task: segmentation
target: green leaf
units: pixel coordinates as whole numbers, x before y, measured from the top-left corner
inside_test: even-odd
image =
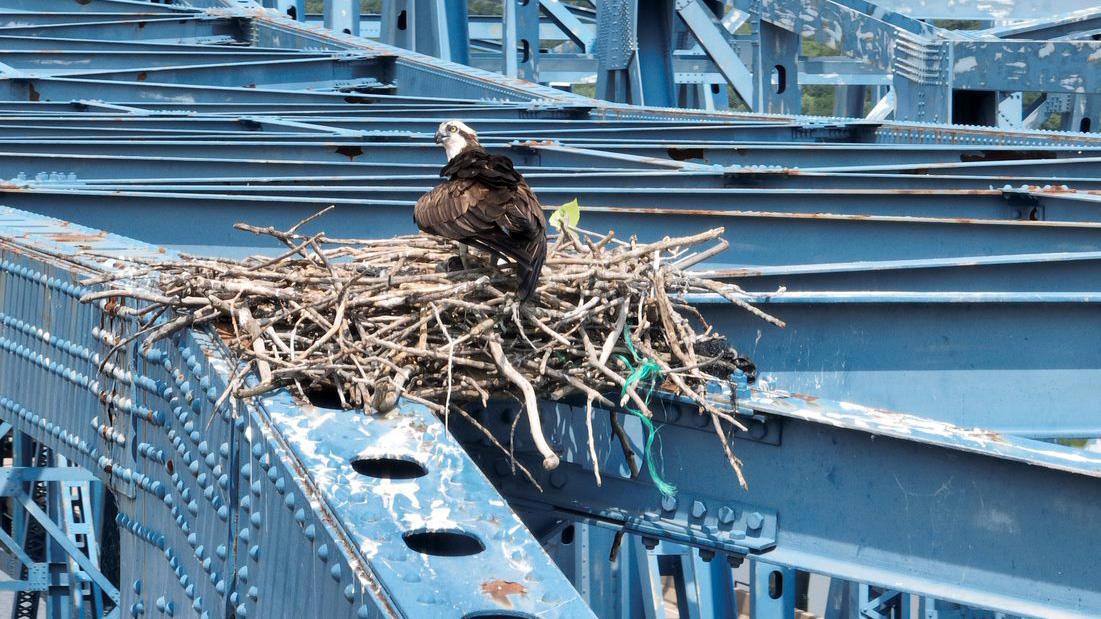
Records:
[[[556,228],[560,228],[563,221],[569,226],[573,227],[579,223],[580,217],[580,211],[578,201],[576,198],[562,205],[552,213],[549,219],[549,223]]]

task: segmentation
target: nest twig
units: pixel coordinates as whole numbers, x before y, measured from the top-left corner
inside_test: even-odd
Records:
[[[712,406],[706,396],[707,381],[727,379],[732,368],[721,359],[698,355],[701,346],[719,340],[697,311],[678,300],[679,293],[713,292],[776,326],[784,323],[745,302],[738,286],[705,279],[685,269],[725,248],[721,229],[647,244],[568,228],[552,238],[538,289],[526,303],[517,302],[512,267],[493,265],[487,256],[467,269],[449,272],[440,267],[459,251],[456,243],[423,235],[370,240],[344,239],[298,233],[299,224],[287,231],[237,224],[236,228],[277,239],[288,247],[282,255],[239,260],[193,257],[171,262],[135,264],[130,273],[154,276],[159,290],[119,289],[88,294],[84,301],[127,296],[149,303],[142,314],[171,309],[175,313],[145,336],[145,346],[191,325],[213,321],[228,344],[259,376],[259,384],[247,389],[235,378],[235,396],[247,397],[286,387],[302,397],[317,389],[327,389],[344,406],[377,414],[391,411],[402,396],[424,404],[444,417],[468,403],[512,393],[525,403],[530,434],[548,469],[559,461],[544,438],[535,406],[537,397],[561,398],[575,394],[585,399],[586,428],[592,443],[592,404],[611,409],[621,406],[644,418],[651,417],[648,394],[655,385],[687,397],[711,418],[730,462],[741,478],[739,463],[726,443],[722,423],[740,427],[738,420]],[[634,470],[634,458],[621,430],[616,433]],[[596,448],[590,444],[590,455],[596,468]]]

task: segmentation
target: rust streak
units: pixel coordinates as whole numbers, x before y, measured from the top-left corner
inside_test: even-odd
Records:
[[[495,602],[503,608],[513,608],[513,604],[508,596],[513,595],[519,595],[523,596],[527,594],[526,588],[521,584],[516,582],[501,580],[492,580],[484,583],[481,586],[482,591],[488,595]]]
[[[99,241],[105,238],[107,234],[106,232],[93,233],[95,234],[77,233],[50,233],[42,235],[52,240],[63,243],[85,243]]]

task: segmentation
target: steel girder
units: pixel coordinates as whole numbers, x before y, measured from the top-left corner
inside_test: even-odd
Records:
[[[354,230],[368,208],[374,233],[409,232],[408,204],[433,182],[440,156],[429,137],[436,122],[458,116],[473,121],[491,147],[514,157],[548,203],[580,197],[591,225],[630,229],[641,215],[661,227],[639,227],[641,236],[725,222],[746,239],[720,256],[715,264],[760,293],[783,285],[793,292],[767,298],[790,312],[829,306],[892,314],[903,300],[934,306],[960,320],[962,334],[972,333],[967,303],[1046,302],[1070,316],[1091,302],[1079,273],[1064,264],[1087,265],[1097,247],[1094,209],[1096,137],[1081,134],[1037,133],[887,122],[820,120],[764,115],[714,115],[615,106],[472,70],[351,37],[329,33],[250,9],[233,18],[225,9],[164,8],[158,9],[231,20],[252,39],[309,48],[104,42],[113,53],[87,57],[115,64],[107,74],[76,59],[94,49],[94,40],[20,38],[15,28],[10,40],[61,52],[55,65],[40,60],[6,80],[14,100],[0,104],[0,175],[12,180],[4,189],[7,203],[188,250],[240,254],[258,250],[227,227],[250,208],[265,208],[265,216],[287,222],[327,204],[343,205],[333,216]],[[766,332],[759,341],[773,368],[804,390],[833,375],[827,395],[1035,435],[1092,434],[1094,409],[1078,385],[1091,371],[1089,367],[1066,367],[1042,390],[1022,398],[1007,375],[1002,408],[964,397],[976,368],[991,368],[993,353],[973,341],[962,358],[941,358],[941,369],[958,373],[958,380],[933,375],[932,365],[898,355],[868,352],[869,379],[853,383],[835,372],[842,341],[808,350],[802,364],[790,365],[785,338]],[[1058,396],[1072,403],[1058,424],[1038,423],[1030,413],[1043,400]],[[885,288],[921,296],[887,298],[873,295],[798,296],[794,293]],[[902,380],[917,380],[933,398],[874,379],[889,367]],[[311,82],[288,86],[274,66],[298,65]],[[848,313],[811,319],[831,332],[854,319]],[[368,75],[348,73],[324,87],[315,78],[335,75],[366,59]],[[461,77],[474,100],[432,85],[435,78],[451,85]],[[235,64],[235,87],[211,67]],[[163,54],[117,54],[127,46]],[[915,336],[914,345],[924,345],[935,329]],[[915,234],[936,240],[915,244]],[[959,296],[990,291],[1001,296]]]
[[[576,592],[435,417],[411,404],[389,419],[295,404],[286,393],[251,401],[220,398],[237,367],[212,332],[195,331],[154,346],[142,346],[136,309],[111,298],[84,305],[76,299],[94,289],[78,283],[83,277],[113,273],[111,255],[147,259],[171,258],[164,250],[113,235],[9,209],[0,210],[0,340],[0,416],[14,428],[97,476],[114,494],[122,536],[120,584],[116,590],[79,552],[68,551],[126,614],[137,617],[155,609],[170,615],[288,617],[318,616],[407,617],[447,611],[466,618],[508,610],[558,617],[591,616]],[[387,473],[397,459],[413,459],[421,474],[412,480]],[[27,495],[14,494],[56,540],[58,536]]]
[[[1002,534],[1023,553],[1046,551],[1019,532],[1037,521],[1036,505],[1073,506],[1056,548],[1069,548],[1074,534],[1089,536],[1090,506],[1060,494],[1068,487],[1093,490],[1088,455],[993,434],[977,455],[961,455],[958,429],[924,447],[879,425],[885,414],[824,401],[858,401],[948,421],[1035,436],[1097,436],[1096,403],[1089,389],[1101,365],[1089,346],[1097,297],[1096,136],[906,123],[702,113],[609,104],[285,20],[251,5],[127,7],[173,14],[142,40],[117,40],[135,28],[114,6],[95,1],[73,16],[8,28],[9,67],[0,109],[0,173],[4,203],[195,252],[234,256],[275,250],[229,230],[236,220],[288,225],[328,204],[340,205],[324,224],[366,235],[411,231],[409,204],[434,181],[441,157],[430,137],[438,121],[456,117],[470,120],[494,150],[513,156],[548,204],[580,197],[586,226],[649,237],[725,224],[733,246],[705,267],[739,282],[793,325],[787,332],[759,331],[713,297],[692,300],[759,363],[766,383],[823,396],[822,409],[804,418],[776,408],[757,408],[754,419],[784,427],[787,439],[765,446],[740,436],[736,448],[759,477],[791,462],[830,462],[845,476],[843,513],[873,513],[885,502],[941,515],[967,512],[967,535],[980,536],[982,523],[1019,523]],[[71,381],[95,374],[79,352],[103,355],[113,344],[91,308],[74,305],[70,272],[89,268],[79,249],[154,252],[146,246],[19,212],[8,225],[22,272],[3,278],[15,309],[50,303],[51,313],[18,318],[0,375],[26,369],[0,391],[16,405],[5,414],[44,443],[63,435],[101,453],[73,458],[123,495],[123,550],[153,574],[139,585],[120,583],[125,609],[186,611],[199,598],[203,607],[265,614],[280,599],[289,614],[311,602],[319,612],[372,612],[389,604],[408,615],[452,603],[472,612],[539,612],[577,598],[529,535],[515,534],[537,583],[492,577],[487,588],[458,579],[422,602],[429,572],[400,568],[424,560],[395,538],[432,501],[449,501],[430,484],[395,490],[372,510],[377,482],[335,477],[386,425],[337,413],[296,408],[288,399],[259,403],[239,417],[212,415],[210,396],[235,367],[216,343],[197,332],[163,349],[159,363],[131,349],[111,372],[116,416],[103,440],[87,423],[103,402],[53,414],[56,398],[92,398]],[[641,481],[569,509],[658,515],[630,529],[661,541],[665,555],[692,556],[671,543],[754,557],[755,584],[794,567],[1013,612],[1077,613],[1097,595],[1088,582],[1056,582],[1055,564],[989,551],[966,556],[930,529],[904,550],[889,532],[866,524],[846,530],[844,518],[812,522],[803,495],[760,483],[747,496],[726,488],[694,489],[691,467],[671,469],[686,502],[664,511],[656,492]],[[653,558],[638,545],[617,565],[558,557],[598,614],[633,616],[654,593],[652,569],[642,579],[625,574]],[[474,503],[455,523],[515,518],[444,433],[429,468],[461,471]],[[726,501],[754,506],[776,541],[748,547],[726,532],[691,526],[697,499],[715,519]],[[541,539],[571,496],[588,497],[584,472],[565,468],[568,484],[524,517]],[[700,572],[694,600],[721,616],[731,608],[723,569],[682,559],[680,569]],[[670,428],[668,466],[715,459],[699,432]],[[990,487],[1011,487],[1023,470],[1037,499],[982,511]],[[986,567],[949,582],[932,564],[960,565],[972,556]],[[877,553],[862,569],[850,559],[861,530]],[[274,574],[271,548],[310,567]],[[894,462],[905,491],[882,487],[883,461]],[[1044,599],[1021,599],[1011,588],[1032,581]],[[845,458],[826,439],[867,451],[865,459]],[[767,593],[757,599],[761,612],[787,613],[788,596],[768,608]],[[210,427],[193,440],[196,401]],[[1029,453],[1024,464],[997,449],[1004,442]],[[970,488],[924,491],[953,479],[974,481]],[[371,556],[362,544],[379,538],[396,543]],[[933,423],[891,417],[912,433]],[[62,386],[46,397],[29,380]],[[1070,548],[1065,560],[1084,565],[1088,558]],[[105,318],[121,334],[129,323],[118,316]],[[507,544],[495,539],[487,553],[504,554]],[[372,578],[388,584],[385,596],[370,588]],[[859,495],[848,483],[884,490]],[[519,504],[532,498],[502,485]],[[510,555],[487,561],[505,571]],[[73,36],[33,37],[58,28]],[[492,528],[478,528],[476,538],[495,538]],[[61,51],[53,64],[44,59],[46,49]],[[578,529],[601,545],[610,538]],[[262,497],[245,500],[258,480]],[[259,502],[261,527],[250,524]],[[1056,470],[1051,460],[1079,463]]]
[[[525,3],[500,17],[477,17],[469,30],[456,26],[462,16],[448,12],[464,3],[427,3],[415,11],[397,0],[384,2],[383,15],[366,17],[365,36],[380,36],[385,42],[541,82],[583,83],[596,75],[600,97],[638,104],[725,109],[728,85],[754,111],[798,114],[801,85],[838,85],[835,110],[863,116],[866,87],[893,85],[893,94],[879,87],[873,100],[883,99],[897,119],[933,122],[959,122],[1018,127],[1037,126],[1054,113],[1068,112],[1057,105],[1042,105],[1039,116],[1021,112],[1022,91],[1073,100],[1074,114],[1064,114],[1063,127],[1096,131],[1099,102],[1092,64],[1100,49],[1092,37],[1099,29],[1095,7],[1083,2],[1055,4],[1041,0],[990,3],[929,1],[901,3],[891,0],[875,4],[857,0],[736,0],[732,11],[724,3],[701,0],[603,0],[597,12],[552,1]],[[851,58],[844,63],[803,57],[801,38],[813,38]],[[970,19],[997,25],[977,32],[936,27],[927,22],[938,19]],[[734,34],[747,20],[752,26],[750,34]],[[470,47],[478,51],[471,57],[459,55]],[[408,30],[396,26],[399,18],[410,24]],[[443,49],[434,41],[448,39]]]

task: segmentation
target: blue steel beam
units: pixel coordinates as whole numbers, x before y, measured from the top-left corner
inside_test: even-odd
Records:
[[[679,169],[720,172],[768,172],[767,166],[797,174],[799,169],[820,173],[879,173],[973,175],[999,177],[1003,186],[1018,177],[1095,178],[1097,158],[1092,148],[1053,146],[1032,151],[1018,147],[949,146],[918,149],[903,146],[861,147],[850,145],[814,145],[794,143],[759,144],[663,143],[614,144],[585,141],[572,146],[539,142],[505,143],[486,141],[487,146],[512,157],[521,165],[570,165],[584,169],[616,168]],[[0,149],[13,153],[24,152],[37,157],[55,154],[61,157],[91,154],[152,156],[161,155],[198,159],[237,158],[308,162],[334,161],[441,164],[441,154],[427,134],[397,133],[406,121],[396,118],[390,134],[380,129],[360,140],[319,139],[315,136],[292,142],[278,134],[266,138],[257,132],[245,140],[144,140],[122,139],[76,140],[34,139],[26,133],[0,140]],[[242,116],[257,118],[256,113]],[[225,114],[213,118],[225,120]]]
[[[639,188],[591,189],[584,194],[585,210],[675,216],[683,213],[690,216],[722,215],[730,204],[738,204],[740,212],[768,212],[795,216],[822,214],[884,218],[908,216],[966,224],[997,225],[1002,222],[1027,222],[1042,225],[1065,223],[1099,223],[1101,196],[1059,188],[1052,190],[981,190],[797,189]],[[261,183],[238,186],[233,195],[227,195],[223,185],[113,185],[105,183],[92,187],[73,186],[66,178],[0,190],[12,206],[38,204],[62,195],[70,206],[79,207],[97,201],[106,208],[143,198],[148,206],[192,210],[189,200],[215,200],[232,210],[243,211],[257,200],[277,200],[302,209],[321,201],[350,206],[410,206],[433,185],[429,183],[419,186],[415,183],[400,191],[387,186],[267,185]],[[546,206],[561,204],[579,196],[574,187],[537,187]],[[660,207],[675,200],[678,196],[691,198],[692,204]]]
[[[137,327],[134,318],[113,301],[80,304],[77,298],[89,291],[78,279],[113,269],[111,259],[87,257],[85,252],[172,259],[172,254],[117,236],[6,208],[0,217],[0,418],[91,472],[115,493],[123,532],[121,607],[136,615],[171,606],[179,614],[281,617],[324,616],[419,616],[427,613],[456,612],[465,617],[519,612],[519,616],[592,617],[571,586],[446,431],[442,422],[416,405],[403,405],[401,414],[385,418],[315,407],[282,392],[253,401],[229,400],[215,407],[238,367],[213,332],[189,332],[170,341],[107,352]],[[356,472],[355,461],[385,464],[395,458],[415,461],[425,474],[412,481]],[[41,518],[34,503],[22,496],[23,506]],[[52,407],[60,395],[66,406]]]
[[[147,13],[151,12],[166,13],[193,13],[197,10],[184,4],[155,3],[135,0],[99,0],[83,3],[66,0],[5,0],[3,7],[4,12],[31,14],[42,12],[84,13]]]
[[[900,184],[911,181],[905,177],[938,178],[945,175],[987,177],[991,186],[1028,184],[1029,179],[1048,180],[1041,184],[1060,184],[1060,179],[1096,179],[1097,147],[1051,145],[1039,148],[995,146],[931,146],[916,148],[901,145],[861,146],[846,144],[816,145],[793,143],[642,142],[629,144],[585,140],[572,146],[544,144],[512,145],[488,142],[489,146],[517,159],[520,166],[531,162],[548,168],[564,164],[579,169],[616,171],[629,166],[728,175],[732,181],[755,174],[822,175],[896,175]],[[398,164],[397,153],[405,153],[399,162],[439,168],[440,154],[428,134],[396,134],[403,122],[400,116],[394,119],[394,134],[375,130],[372,141],[306,138],[291,143],[284,135],[265,136],[255,131],[245,140],[214,139],[203,142],[187,139],[165,140],[55,140],[32,137],[28,131],[0,142],[6,159],[24,155],[31,160],[54,157],[62,161],[88,155],[153,157],[157,155],[185,160],[246,159],[293,162],[304,165],[332,162],[383,164]],[[250,117],[263,130],[263,116],[273,113],[261,104],[246,113],[209,115],[194,124],[225,122],[228,115]],[[440,113],[440,118],[462,116],[462,109]],[[216,144],[215,153],[201,147],[203,143]],[[119,176],[131,172],[124,168],[118,170]],[[177,122],[171,116],[165,123]],[[343,156],[336,149],[347,151]]]
[[[1027,2],[987,2],[983,0],[880,0],[876,3],[883,8],[920,19],[949,19],[1006,21],[1028,19],[1042,20],[1066,12],[1088,10],[1097,5],[1091,0],[1031,0]]]
[[[172,43],[189,43],[209,37],[228,36],[237,41],[245,39],[240,22],[231,18],[209,17],[171,17],[139,18],[123,15],[116,19],[98,21],[94,20],[34,26],[12,26],[0,27],[0,34],[11,35],[74,38],[94,38],[101,37],[124,40]]]
[[[265,223],[291,223],[342,196],[331,225],[354,229],[372,214],[372,234],[411,230],[407,208],[412,195],[433,183],[442,156],[429,140],[434,124],[447,117],[471,118],[488,141],[513,156],[549,201],[581,196],[586,227],[642,236],[683,233],[726,222],[735,248],[716,264],[757,292],[787,286],[790,293],[760,297],[796,327],[760,334],[714,300],[695,299],[735,343],[755,342],[765,381],[1033,435],[1097,434],[1095,405],[1084,385],[1094,384],[1098,362],[1080,348],[1095,328],[1090,319],[1097,296],[1074,286],[1090,286],[1098,228],[1091,223],[1057,223],[1051,219],[1093,218],[1089,195],[1077,203],[1019,186],[1058,173],[1076,190],[1091,188],[1093,137],[1079,134],[1045,134],[901,123],[868,123],[757,115],[736,116],[615,106],[445,63],[378,44],[282,20],[244,6],[211,12],[237,29],[206,40],[249,42],[274,48],[295,47],[393,56],[396,96],[157,84],[163,79],[208,81],[199,70],[169,63],[142,82],[69,79],[20,80],[10,87],[12,113],[51,117],[12,121],[4,129],[11,152],[0,163],[17,181],[6,195],[51,212],[196,245],[198,251],[250,253],[263,250],[228,235],[193,235],[197,212],[213,227],[229,225],[266,200]],[[218,115],[194,123],[207,139],[118,140],[125,133],[187,130],[177,114]],[[106,42],[102,48],[195,51],[195,46]],[[1047,221],[1009,221],[1024,206],[1042,206]],[[1009,325],[1033,325],[1040,311],[1046,325],[1029,329],[1030,344],[1014,338]],[[344,135],[323,140],[285,132],[330,130]],[[96,112],[154,117],[138,121],[96,119]],[[88,37],[118,36],[114,24],[85,30]],[[223,179],[271,178],[252,190]],[[380,191],[377,181],[353,178],[394,174],[391,187]],[[93,187],[73,186],[68,173],[100,181]],[[311,186],[321,170],[339,190]],[[912,329],[898,329],[900,306],[914,319]],[[90,139],[43,140],[51,130]],[[57,42],[78,49],[97,50],[90,40]],[[141,209],[168,213],[149,227]],[[91,202],[112,188],[124,188],[120,197]],[[964,214],[997,215],[1000,220],[960,220]],[[203,562],[178,567],[193,580]],[[11,38],[12,45],[35,49],[33,38]],[[246,141],[231,126],[239,121],[253,132]],[[937,583],[909,582],[919,590],[942,591]],[[925,192],[943,181],[942,191],[902,198],[905,191]],[[972,581],[963,595],[972,596],[986,584]],[[249,600],[249,582],[230,592]],[[295,545],[285,556],[314,556]],[[721,190],[759,182],[756,191]],[[816,200],[838,213],[812,212]],[[683,192],[684,187],[714,187],[716,192]],[[897,294],[859,292],[892,286]],[[844,205],[845,197],[859,195],[864,203]],[[771,172],[751,167],[764,164],[784,166]],[[89,114],[58,113],[63,105]],[[990,388],[975,397],[977,381]],[[646,181],[646,169],[663,175]],[[819,169],[806,175],[793,166]]]
[[[1030,39],[1034,40],[1071,38],[1084,39],[1091,38],[1101,26],[1101,13],[1095,6],[1088,6],[1079,10],[1062,13],[1054,12],[1039,18],[986,29],[976,34],[980,36],[990,36],[1006,39]]]
[[[363,87],[377,86],[382,88],[391,62],[385,57],[347,55],[340,58],[298,58],[263,61],[250,58],[229,63],[186,66],[136,68],[123,71],[85,71],[80,74],[91,79],[130,82],[144,82],[150,79],[161,84],[209,85],[223,87],[301,89],[335,89],[343,83],[354,85],[358,79],[364,82]]]
[[[152,68],[224,64],[236,61],[258,61],[291,60],[318,58],[318,54],[298,52],[252,52],[244,54],[231,51],[160,51],[142,50],[141,55],[134,55],[137,50],[55,51],[47,54],[37,50],[14,51],[5,48],[0,54],[0,62],[15,69],[40,75],[52,75],[71,74],[94,70],[98,72],[119,69],[148,69]],[[6,45],[7,41],[0,41],[0,45]]]
[[[183,52],[187,51],[204,52],[224,52],[245,55],[252,53],[319,53],[284,49],[234,45],[237,41],[229,36],[215,37],[205,40],[203,44],[192,44],[161,42],[151,42],[120,40],[106,40],[95,38],[74,38],[12,35],[3,33],[0,37],[0,47],[7,51],[28,50],[48,54],[49,50],[66,51],[76,51],[83,50],[93,52],[128,51],[133,53],[144,52]]]
[[[645,477],[632,481],[604,414],[593,416],[604,485],[596,487],[585,441],[584,415],[563,405],[547,405],[543,412],[567,461],[559,471],[540,473],[541,493],[509,475],[486,448],[466,442],[512,503],[536,511],[551,510],[563,517],[740,556],[750,554],[771,563],[907,591],[927,591],[940,598],[1023,616],[1074,617],[1088,615],[1101,601],[1101,591],[1091,573],[1092,551],[1067,529],[1048,526],[1053,516],[1066,526],[1090,526],[1098,507],[1092,497],[1101,481],[1101,458],[1069,448],[978,430],[968,430],[915,417],[807,396],[757,392],[738,399],[749,432],[729,430],[750,485],[748,491],[740,490],[706,416],[672,401],[660,406],[662,475],[679,489],[676,500],[665,500]],[[478,418],[506,435],[510,417],[495,406]],[[643,443],[642,427],[620,413],[637,449]],[[530,445],[522,441],[516,450],[526,460],[535,461]],[[880,509],[845,509],[871,497]],[[1026,538],[1029,530],[1044,530],[1042,538]],[[1006,548],[1007,536],[1020,542]]]
[[[0,31],[6,32],[13,29],[32,28],[44,26],[69,25],[74,23],[85,24],[111,23],[123,20],[133,20],[146,19],[150,20],[197,17],[194,13],[182,13],[171,11],[151,11],[140,13],[118,13],[97,11],[72,13],[68,12],[44,12],[40,11],[30,12],[17,11],[17,12],[0,11]]]

